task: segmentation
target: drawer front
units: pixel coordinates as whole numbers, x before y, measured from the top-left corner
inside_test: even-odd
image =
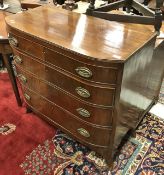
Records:
[[[12,47],[13,48],[17,49],[21,51],[29,54],[36,57],[43,59],[44,56],[43,51],[43,46],[40,45],[36,43],[31,41],[15,35],[13,34],[9,34],[9,42]]]
[[[10,33],[9,37],[9,41],[12,47],[13,47],[20,50],[21,51],[36,57],[49,63],[72,74],[87,81],[91,81],[104,84],[116,84],[118,68],[116,67],[100,67],[87,64],[84,63],[73,59],[67,56],[51,50],[46,48],[39,44],[26,39]]]
[[[16,56],[14,57],[15,63],[16,65],[21,67],[21,68],[26,70],[34,74],[39,78],[51,83],[67,92],[80,99],[88,103],[90,103],[103,106],[113,106],[115,90],[115,88],[106,88],[99,86],[99,87],[88,83],[82,82],[79,80],[54,69],[50,67],[49,66],[37,61],[38,60],[33,59],[28,56],[17,52]],[[21,62],[18,61],[18,58],[21,59]]]
[[[116,84],[117,78],[117,71],[118,73],[117,67],[100,67],[89,65],[86,64],[78,61],[66,56],[67,55],[63,55],[57,52],[46,49],[45,49],[44,53],[45,55],[44,57],[45,61],[50,63],[64,70],[65,70],[74,75],[84,79],[88,81],[91,81],[106,84]]]
[[[39,94],[43,96],[49,100],[53,102],[66,110],[70,112],[80,119],[90,123],[90,124],[97,125],[105,127],[109,127],[112,126],[112,108],[104,108],[104,109],[88,105],[83,102],[76,99],[50,85],[33,76],[33,75],[24,71],[17,67],[18,80],[20,80],[20,82],[22,85],[27,87],[35,91]]]
[[[42,97],[30,90],[26,88],[23,88],[24,94],[24,96],[26,103],[33,107],[34,109],[46,117],[47,117],[53,121],[57,127],[61,128],[61,129],[70,133],[74,136],[80,140],[84,141],[86,143],[93,144],[91,145],[107,146],[109,143],[111,135],[111,130],[109,129],[103,129],[99,127],[92,127],[92,126],[82,122],[78,120],[68,113],[60,108],[60,107],[48,101]]]

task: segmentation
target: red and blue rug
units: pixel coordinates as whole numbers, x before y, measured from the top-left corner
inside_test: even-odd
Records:
[[[123,147],[119,155],[115,159],[113,168],[111,172],[108,171],[105,161],[95,156],[94,152],[72,139],[67,135],[60,131],[52,127],[42,120],[33,114],[26,114],[24,107],[20,108],[16,104],[15,98],[11,88],[7,73],[0,73],[0,128],[0,175],[111,175],[160,175],[164,174],[164,121],[153,115],[147,114],[136,132],[136,137],[131,137]]]

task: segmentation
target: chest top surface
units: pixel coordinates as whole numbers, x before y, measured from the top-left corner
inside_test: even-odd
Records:
[[[95,58],[99,60],[122,62],[126,61],[130,55],[131,55],[140,48],[151,39],[155,35],[153,26],[149,26],[145,25],[137,24],[121,23],[104,20],[82,14],[80,14],[61,9],[55,7],[43,6],[25,12],[7,17],[6,20],[8,26],[35,37],[43,41],[47,41],[53,45],[60,46],[64,48],[88,57]]]

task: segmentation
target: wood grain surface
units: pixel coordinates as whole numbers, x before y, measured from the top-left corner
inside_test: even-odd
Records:
[[[32,35],[45,41],[48,41],[54,45],[61,46],[72,51],[85,56],[99,59],[109,61],[113,60],[114,61],[121,62],[126,61],[126,59],[141,47],[149,40],[154,36],[154,30],[152,26],[145,26],[137,24],[126,24],[108,21],[92,17],[81,14],[74,13],[61,9],[55,8],[51,8],[48,6],[42,6],[23,13],[21,14],[17,14],[11,17],[7,17],[6,20],[9,26],[26,33],[30,33]],[[99,57],[97,54],[98,51]]]

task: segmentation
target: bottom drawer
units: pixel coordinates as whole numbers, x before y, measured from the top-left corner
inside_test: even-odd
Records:
[[[37,94],[31,90],[24,87],[23,86],[24,93],[24,97],[27,104],[33,108],[38,112],[45,116],[45,120],[47,118],[52,120],[55,125],[68,133],[69,133],[77,138],[78,138],[78,140],[91,145],[94,146],[99,146],[106,147],[109,145],[110,141],[111,133],[111,129],[104,129],[100,127],[94,127],[84,122],[80,121],[72,116],[71,113],[69,113],[65,111],[60,107],[49,101],[43,97]]]

